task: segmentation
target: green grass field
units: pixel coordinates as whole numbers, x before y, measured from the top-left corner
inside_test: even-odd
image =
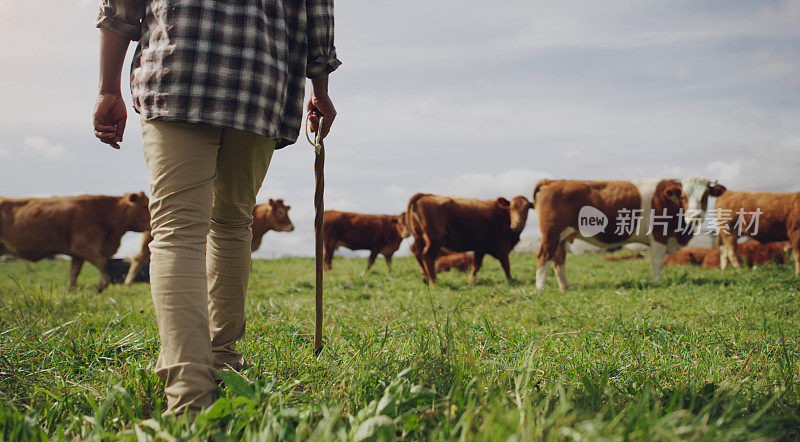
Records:
[[[326,275],[326,346],[319,358],[312,355],[313,260],[298,258],[254,262],[248,301],[249,329],[241,347],[252,367],[240,375],[227,371],[218,403],[189,423],[185,418],[162,419],[163,385],[151,371],[159,348],[148,285],[113,286],[101,294],[94,293],[97,271],[86,265],[78,291],[67,292],[66,261],[0,262],[0,440],[111,439],[381,440],[390,438],[448,440],[736,440],[800,438],[800,281],[788,265],[725,273],[689,267],[667,268],[662,282],[650,282],[649,261],[607,263],[598,255],[569,256],[567,269],[574,289],[561,294],[551,276],[547,290],[537,293],[533,284],[535,255],[521,254],[511,257],[516,283],[507,284],[496,261],[489,258],[471,287],[462,273],[445,273],[436,287],[426,288],[413,258],[396,259],[393,274],[381,262],[364,274],[365,259],[334,259],[334,270]]]

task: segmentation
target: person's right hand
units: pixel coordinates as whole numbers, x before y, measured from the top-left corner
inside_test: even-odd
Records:
[[[306,105],[306,109],[310,114],[309,118],[310,128],[312,133],[316,133],[319,127],[320,117],[322,117],[321,137],[323,139],[326,137],[330,130],[337,113],[328,93],[319,93],[312,91]]]
[[[124,101],[121,94],[117,94],[101,92],[98,96],[94,109],[93,118],[94,133],[97,138],[104,143],[108,144],[116,149],[120,148],[118,143],[122,141],[127,118],[127,114]]]

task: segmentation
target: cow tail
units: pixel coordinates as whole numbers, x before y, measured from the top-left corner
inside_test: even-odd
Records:
[[[536,198],[537,194],[541,189],[543,187],[551,183],[553,181],[548,179],[543,179],[538,182],[535,187],[533,191],[532,200],[532,204],[535,208],[536,202]]]
[[[428,194],[418,193],[411,197],[409,201],[406,212],[408,220],[408,226],[411,233],[415,238],[420,236],[423,234],[420,230],[421,221],[417,212],[417,203],[419,199],[428,195]]]

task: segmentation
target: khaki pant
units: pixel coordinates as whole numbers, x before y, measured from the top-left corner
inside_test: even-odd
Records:
[[[169,413],[198,410],[211,404],[215,399],[217,369],[227,366],[241,366],[244,361],[235,344],[245,335],[244,304],[251,262],[252,212],[256,196],[268,168],[275,146],[273,139],[242,131],[206,125],[144,120],[142,124],[143,148],[150,184],[150,205],[152,233],[150,279],[161,344],[156,373],[164,380]]]

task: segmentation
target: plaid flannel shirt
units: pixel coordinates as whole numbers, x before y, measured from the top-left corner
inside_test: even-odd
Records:
[[[276,139],[278,148],[295,143],[302,121],[305,79],[327,75],[340,65],[334,46],[333,0],[102,0],[94,25],[111,30],[130,40],[139,41],[131,68],[131,87],[134,108],[144,118],[208,124],[253,132]]]

